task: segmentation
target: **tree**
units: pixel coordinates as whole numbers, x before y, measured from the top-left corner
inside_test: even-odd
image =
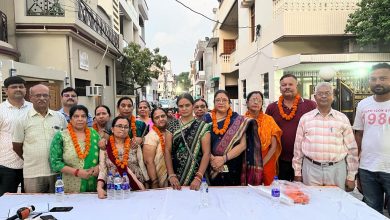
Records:
[[[350,14],[347,23],[345,31],[347,33],[349,32],[356,35],[358,44],[363,46],[369,44],[386,43],[390,42],[390,0],[363,0],[357,4],[360,7],[354,13]]]
[[[141,88],[147,85],[151,80],[151,78],[158,78],[158,69],[162,69],[167,61],[167,57],[159,54],[159,50],[160,49],[156,48],[152,51],[147,48],[142,49],[141,46],[133,42],[124,49],[124,55],[123,59],[121,63],[122,67],[122,79],[129,79],[130,83],[134,90]],[[158,67],[153,69],[152,70],[152,66]],[[136,83],[139,87],[135,87]]]
[[[184,91],[182,92],[188,92],[188,90],[191,86],[191,83],[189,77],[189,72],[183,72],[181,73],[177,76],[176,77],[175,82],[176,80],[176,85]]]

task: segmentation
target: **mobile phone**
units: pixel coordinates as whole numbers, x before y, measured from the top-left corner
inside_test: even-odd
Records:
[[[50,212],[67,212],[73,209],[73,207],[52,207],[54,208],[50,209]]]
[[[41,216],[39,217],[43,220],[57,220],[54,216],[50,215],[43,215],[45,216]]]

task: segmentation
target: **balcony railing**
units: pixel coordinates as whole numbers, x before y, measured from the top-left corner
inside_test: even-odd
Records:
[[[220,59],[221,57],[221,72],[224,73],[230,73],[238,69],[237,65],[236,67],[235,64],[235,51],[230,54],[221,54]]]
[[[78,0],[78,19],[84,23],[92,29],[97,33],[107,39],[107,40],[111,42],[114,47],[119,50],[119,35],[110,27],[112,26],[108,24],[94,11],[84,2],[82,0]]]
[[[65,11],[59,0],[26,0],[27,16],[56,16],[61,17],[65,16]]]
[[[0,25],[0,41],[8,42],[8,38],[7,25],[7,17],[1,10],[0,12],[0,20],[1,18]]]
[[[202,82],[204,83],[206,79],[205,72],[206,71],[199,71],[196,73],[195,80],[195,84],[201,84]]]

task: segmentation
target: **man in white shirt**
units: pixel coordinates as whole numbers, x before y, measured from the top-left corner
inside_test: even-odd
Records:
[[[18,76],[13,76],[5,79],[4,84],[6,95],[8,96],[7,100],[0,104],[0,196],[2,196],[5,192],[16,193],[19,185],[22,184],[22,192],[23,190],[23,160],[14,152],[12,144],[12,133],[14,121],[23,116],[32,106],[31,102],[25,101],[24,96],[26,95],[25,80]]]
[[[390,194],[390,65],[386,63],[381,63],[373,66],[369,81],[370,88],[374,95],[363,100],[358,103],[356,115],[353,128],[356,129],[355,136],[359,149],[360,154],[359,177],[364,197],[366,204],[383,214],[384,192],[389,198]],[[387,207],[390,214],[390,204]]]
[[[42,84],[38,84],[30,88],[30,99],[33,104],[33,108],[29,110],[27,114],[16,122],[15,123],[13,139],[14,148],[24,160],[23,171],[24,183],[25,191],[28,193],[53,193],[55,188],[56,174],[50,169],[49,158],[50,147],[54,134],[58,131],[66,128],[67,124],[64,116],[59,112],[48,109],[50,96],[48,87]]]

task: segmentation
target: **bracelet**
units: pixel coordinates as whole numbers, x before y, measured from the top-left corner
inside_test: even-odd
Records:
[[[197,171],[195,175],[201,179],[203,178],[203,176],[198,170],[198,173]]]
[[[202,182],[200,178],[197,176],[196,177],[195,175],[194,180],[199,180],[197,181]]]
[[[98,179],[97,182],[103,182],[104,185],[105,183],[106,182],[102,179]]]
[[[172,179],[170,178],[173,177],[177,177],[177,175],[175,174],[171,174],[168,176],[168,180]]]
[[[158,183],[158,179],[157,178],[153,180],[151,180],[152,185],[153,184]]]
[[[76,169],[74,173],[74,176],[78,177],[79,169]]]

